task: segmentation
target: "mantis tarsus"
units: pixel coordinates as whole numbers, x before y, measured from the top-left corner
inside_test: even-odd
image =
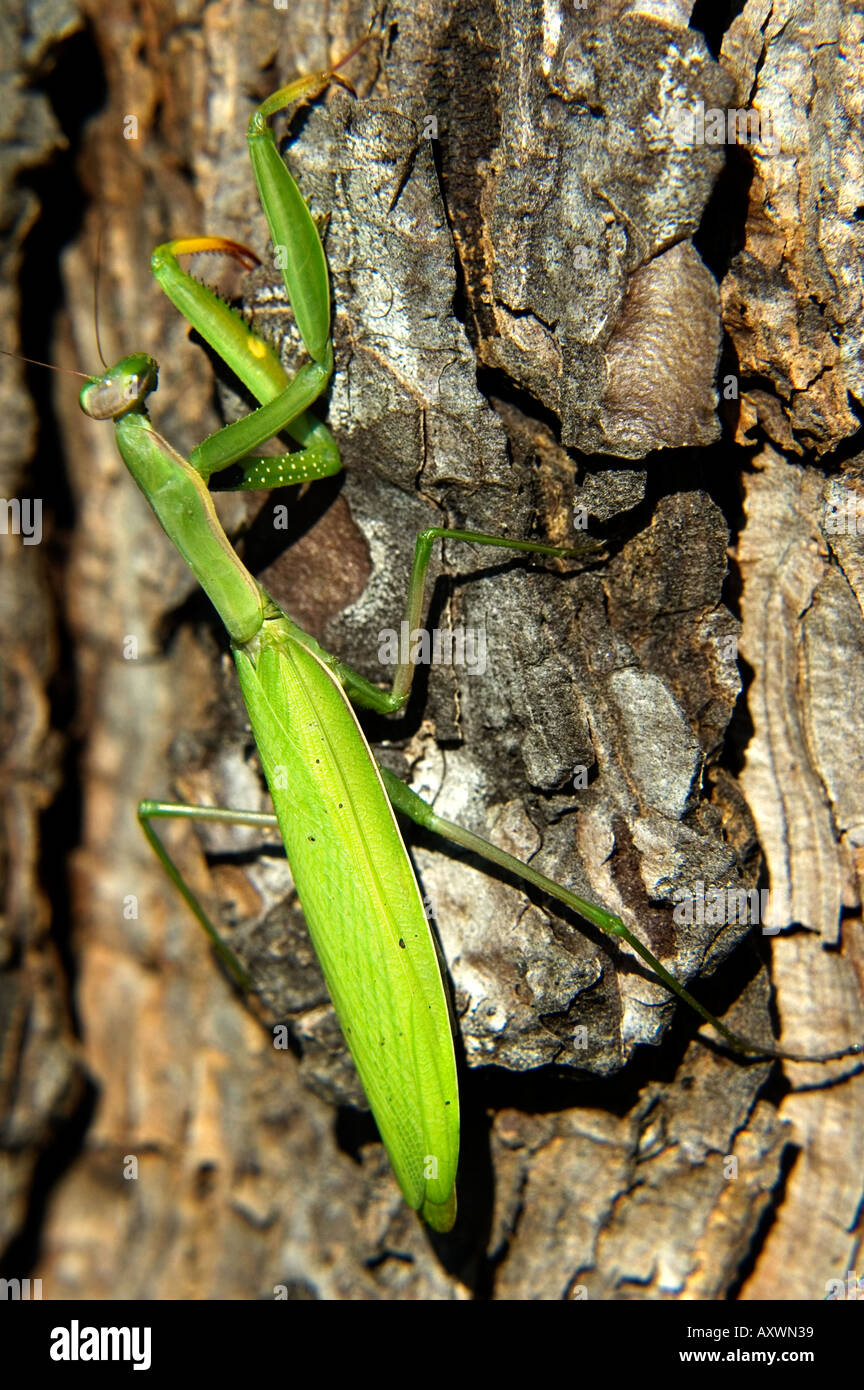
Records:
[[[715,1019],[667,971],[620,920],[438,815],[393,775],[377,767],[348,701],[386,715],[406,704],[414,667],[407,661],[398,666],[391,691],[383,691],[335,659],[290,620],[243,566],[220,525],[206,484],[211,475],[233,464],[242,470],[238,487],[259,488],[313,480],[340,470],[338,450],[326,426],[308,411],[333,373],[327,264],[317,227],[280,154],[268,122],[273,113],[322,93],[335,71],[331,70],[300,79],[275,93],[252,113],[247,135],[255,178],[308,362],[290,381],[273,351],[219,298],[180,269],[177,256],[202,251],[222,252],[250,264],[247,249],[219,237],[184,238],[156,248],[151,267],[165,293],[261,403],[260,409],[211,435],[185,460],[151,427],[144,402],[156,384],[157,364],[144,353],[127,357],[82,388],[81,406],[90,417],[114,421],[120,454],[166,532],[210,598],[227,629],[246,705],[275,809],[275,817],[144,801],[138,817],[163,864],[235,973],[237,965],[167,854],[150,822],[172,816],[269,826],[278,823],[299,896],[338,1016],[405,1199],[432,1227],[446,1232],[455,1221],[459,1128],[459,1098],[449,1008],[433,937],[392,808],[521,877],[611,935],[625,939],[667,986],[710,1022],[737,1052],[763,1057],[799,1056],[748,1042]],[[545,556],[576,556],[574,549],[437,527],[418,536],[406,613],[410,630],[418,627],[433,542],[443,537]],[[277,458],[254,452],[280,431],[287,431],[299,447]],[[859,1045],[828,1055],[833,1059],[860,1050]]]

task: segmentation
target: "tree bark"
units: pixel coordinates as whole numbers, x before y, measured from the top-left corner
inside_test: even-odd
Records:
[[[345,69],[357,95],[336,88],[292,121],[285,156],[322,227],[332,281],[336,370],[326,406],[346,473],[303,494],[221,494],[218,509],[248,564],[296,620],[367,677],[382,682],[381,632],[398,628],[416,531],[441,524],[571,543],[585,519],[607,556],[582,568],[508,561],[449,543],[436,559],[427,628],[483,634],[485,662],[423,669],[405,718],[366,724],[382,760],[449,815],[622,916],[665,963],[741,1032],[771,1037],[772,981],[784,1046],[820,1051],[863,1037],[861,925],[861,538],[854,524],[862,471],[856,448],[861,292],[859,198],[849,188],[860,154],[854,83],[838,77],[862,37],[851,3],[790,0],[785,26],[761,0],[703,35],[684,0],[609,1],[554,11],[534,0],[317,5],[88,4],[57,12],[39,45],[19,43],[14,129],[28,131],[26,165],[54,167],[9,201],[6,309],[29,355],[94,373],[93,266],[104,357],[149,350],[161,364],[153,423],[184,455],[244,403],[214,389],[214,367],[148,275],[151,248],[171,237],[209,231],[269,250],[243,138],[252,106],[284,81],[339,60],[371,25],[376,36]],[[517,885],[413,831],[407,835],[449,968],[464,1059],[460,1225],[434,1247],[402,1202],[342,1045],[283,859],[253,835],[174,829],[170,847],[260,987],[255,1015],[231,987],[140,836],[134,805],[144,796],[264,808],[263,784],[220,626],[122,468],[109,427],[84,419],[63,377],[35,405],[48,458],[33,465],[49,518],[42,547],[0,536],[16,616],[3,641],[10,815],[7,1074],[26,1078],[2,1113],[10,1272],[41,1276],[48,1298],[146,1298],[521,1299],[819,1298],[856,1263],[861,1212],[864,1080],[852,1067],[745,1065],[695,1039],[696,1028],[635,959]],[[273,266],[247,278],[202,258],[195,272],[237,299],[293,360],[299,343]],[[681,921],[682,902],[770,885],[769,936],[739,921]],[[11,469],[35,434],[19,371],[6,398]],[[758,139],[712,142],[710,112],[757,111]],[[273,1048],[272,1021],[289,1022],[295,1049]]]

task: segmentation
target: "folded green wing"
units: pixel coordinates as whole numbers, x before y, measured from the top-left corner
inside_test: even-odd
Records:
[[[449,1013],[435,947],[415,878],[374,759],[344,693],[327,668],[291,636],[289,623],[268,619],[255,642],[235,650],[238,674],[300,901],[340,1023],[405,1199],[436,1229],[448,1230],[455,1219],[455,1182],[459,1137],[458,1089]]]

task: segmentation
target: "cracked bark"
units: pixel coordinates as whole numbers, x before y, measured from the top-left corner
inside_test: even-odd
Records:
[[[386,7],[384,49],[367,48],[351,70],[359,98],[337,91],[306,114],[286,155],[327,235],[337,366],[327,411],[346,464],[344,479],[290,500],[290,533],[274,531],[272,501],[224,496],[219,507],[263,583],[330,648],[377,680],[379,631],[398,623],[415,530],[431,522],[570,539],[575,505],[609,541],[609,562],[570,577],[449,547],[438,563],[429,627],[483,629],[489,653],[486,677],[433,668],[402,725],[372,725],[384,759],[441,809],[623,915],[680,976],[722,966],[712,997],[739,1030],[768,1034],[769,985],[763,962],[738,925],[680,930],[671,917],[676,893],[755,886],[763,863],[753,821],[736,779],[739,617],[729,608],[727,548],[749,452],[719,443],[716,376],[721,330],[717,284],[693,244],[725,151],[675,142],[681,106],[724,107],[770,79],[774,19],[751,4],[727,36],[727,67],[714,62],[684,3],[600,3],[587,10],[463,2]],[[243,713],[216,624],[121,470],[109,431],[84,420],[64,385],[54,395],[77,516],[62,563],[61,621],[75,647],[82,829],[69,876],[81,1055],[100,1102],[50,1199],[38,1269],[52,1296],[250,1298],[285,1284],[294,1298],[460,1298],[474,1290],[500,1298],[722,1298],[744,1278],[744,1296],[822,1297],[825,1280],[854,1267],[862,1124],[861,1082],[779,1101],[764,1066],[744,1068],[695,1042],[683,1018],[654,1052],[674,1012],[637,965],[508,883],[413,836],[414,855],[450,967],[466,1060],[462,1226],[444,1263],[401,1202],[371,1125],[345,1106],[359,1098],[281,860],[246,836],[180,831],[171,840],[192,882],[216,904],[274,1016],[290,1020],[303,1058],[280,1052],[227,986],[139,836],[133,805],[142,794],[251,806],[263,800]],[[856,317],[834,348],[840,299],[811,326],[803,303],[817,230],[801,220],[793,269],[764,256],[761,202],[777,168],[751,151],[756,167],[744,247],[721,286],[726,319],[742,363],[739,444],[755,420],[775,443],[746,475],[746,520],[738,542],[743,656],[753,669],[745,782],[772,880],[804,923],[836,938],[841,908],[857,914],[859,713],[831,662],[857,660],[858,539],[813,528],[814,509],[846,505],[857,474],[849,463],[830,484],[803,461],[790,468],[776,448],[821,452],[851,432],[843,410]],[[265,249],[243,138],[252,98],[347,51],[369,18],[352,5],[301,3],[243,26],[232,5],[194,7],[181,27],[168,6],[87,8],[86,53],[106,74],[106,105],[72,151],[84,233],[63,251],[64,315],[45,354],[74,366],[92,362],[92,273],[97,223],[103,222],[102,331],[106,357],[149,347],[163,364],[155,423],[185,453],[220,422],[209,363],[147,276],[150,249],[168,236],[209,229]],[[772,967],[790,1043],[825,1047],[862,1033],[858,960],[844,921],[842,958],[802,934],[776,941]],[[796,773],[818,807],[819,875],[791,833],[797,787],[755,776],[765,735],[760,709],[797,730]],[[227,277],[291,355],[298,346],[272,276]],[[788,527],[815,567],[806,603],[789,610],[772,541]],[[845,203],[833,211],[830,274],[850,301],[855,266]],[[20,1213],[53,1112],[40,1096],[44,1121],[10,1183]],[[768,1243],[753,1246],[764,1214],[778,1202]],[[751,635],[779,603],[770,643]],[[125,1156],[138,1156],[139,1181],[123,1182]],[[822,107],[806,128],[822,140]],[[785,273],[796,294],[775,298]]]

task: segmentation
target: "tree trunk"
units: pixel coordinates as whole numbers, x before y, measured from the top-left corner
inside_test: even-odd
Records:
[[[861,399],[860,122],[861,21],[850,0],[790,0],[781,24],[768,0],[729,5],[610,0],[553,11],[538,0],[379,3],[370,41],[345,69],[357,95],[336,87],[290,122],[286,158],[323,229],[332,285],[336,371],[324,408],[346,466],[341,477],[299,493],[221,494],[218,509],[249,566],[298,622],[370,679],[385,683],[381,634],[398,629],[416,531],[441,524],[572,544],[585,524],[607,553],[583,566],[524,562],[449,542],[435,559],[427,631],[471,635],[467,659],[423,668],[404,718],[366,721],[376,752],[438,809],[617,913],[736,1030],[769,1039],[773,996],[784,1046],[818,1052],[864,1037],[861,924],[864,593],[854,398]],[[711,1046],[636,958],[517,884],[415,831],[405,831],[450,971],[464,1065],[460,1224],[434,1247],[401,1199],[340,1040],[283,858],[248,832],[169,831],[172,850],[260,988],[254,1015],[231,986],[140,835],[134,805],[145,796],[264,808],[265,793],[223,632],[120,463],[111,429],[80,414],[71,382],[6,362],[5,496],[44,498],[43,544],[4,535],[3,712],[9,801],[3,850],[9,883],[4,993],[9,998],[1,1161],[9,1273],[41,1276],[47,1298],[202,1298],[527,1299],[822,1298],[858,1257],[864,1141],[864,1079],[851,1066],[745,1065]],[[161,364],[153,423],[184,454],[246,402],[215,386],[213,365],[148,274],[151,248],[171,237],[213,232],[252,246],[266,266],[250,277],[203,257],[194,272],[243,305],[291,360],[299,348],[253,186],[244,137],[252,106],[284,81],[340,60],[365,32],[369,8],[352,2],[282,6],[94,4],[35,21],[27,5],[8,19],[11,54],[3,304],[26,355],[95,373],[94,274],[104,357],[149,350]],[[727,910],[736,893],[770,887],[754,927]],[[292,1050],[273,1047],[272,1022],[290,1023]],[[39,437],[31,483],[19,470]]]

